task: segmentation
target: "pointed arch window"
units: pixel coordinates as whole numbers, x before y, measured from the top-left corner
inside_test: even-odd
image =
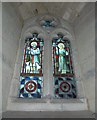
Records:
[[[74,98],[78,97],[76,95],[76,85],[74,73],[72,59],[71,45],[69,40],[63,38],[65,37],[63,37],[64,35],[59,33],[57,34],[58,38],[54,38],[52,41],[52,55],[53,65],[53,69],[54,85],[54,92],[55,98]]]
[[[20,88],[19,97],[22,98],[41,98],[43,93],[42,94],[43,88],[43,63],[44,47],[44,40],[38,37],[38,33],[33,33],[31,38],[29,38],[25,40],[24,51],[23,59],[22,63],[22,67],[20,77]]]
[[[43,66],[44,48],[44,40],[38,37],[38,33],[33,33],[31,38],[29,38],[25,40],[24,51],[23,59],[22,63],[22,67],[20,77],[20,88],[19,97],[22,98],[41,98],[43,95]],[[57,35],[58,37],[53,39],[52,42],[52,60],[53,68],[54,90],[54,94],[55,98],[67,98],[65,99],[72,98],[76,98],[77,96],[76,84],[74,72],[73,67],[72,56],[71,45],[69,40],[65,38],[63,34],[58,33]]]

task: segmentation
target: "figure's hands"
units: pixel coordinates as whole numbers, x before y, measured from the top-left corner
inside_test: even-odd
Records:
[[[67,50],[66,53],[67,56],[69,54]]]

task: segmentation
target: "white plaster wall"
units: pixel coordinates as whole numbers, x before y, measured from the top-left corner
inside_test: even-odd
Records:
[[[13,74],[15,63],[17,52],[19,44],[19,40],[22,27],[22,23],[17,15],[16,11],[14,9],[11,5],[10,3],[2,3],[2,67],[3,65],[2,70],[2,85],[3,83],[2,88],[3,86],[2,91],[3,91],[2,93],[3,101],[2,105],[3,103],[3,111],[6,111],[7,103],[10,87]]]
[[[2,116],[2,3],[0,1],[0,120]]]
[[[88,3],[88,4],[85,8],[80,15],[80,17],[75,21],[74,28],[76,41],[79,57],[80,64],[82,76],[84,85],[85,95],[87,97],[89,105],[89,109],[94,112],[95,112],[95,4],[93,3]]]

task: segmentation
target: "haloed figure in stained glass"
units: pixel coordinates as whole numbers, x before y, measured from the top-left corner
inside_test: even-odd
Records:
[[[42,91],[43,85],[43,72],[42,65],[43,65],[42,63],[44,47],[44,42],[43,38],[39,38],[38,35],[38,33],[32,33],[32,37],[25,40],[24,53],[23,57],[22,66],[20,77],[20,90],[19,97],[24,98],[41,98],[43,93],[42,94],[43,89]]]
[[[32,46],[31,50],[32,60],[33,71],[36,73],[38,73],[40,68],[41,68],[40,63],[40,58],[39,60],[40,51],[38,47],[37,49],[37,42],[31,42],[31,48]]]
[[[66,64],[66,60],[65,56],[69,54],[68,53],[65,49],[65,45],[63,43],[59,43],[56,49],[56,53],[59,57],[58,61],[59,63],[59,67],[58,72],[65,73],[66,73],[66,68],[67,70],[66,66],[67,68]]]

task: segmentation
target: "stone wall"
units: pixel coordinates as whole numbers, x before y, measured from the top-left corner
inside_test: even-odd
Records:
[[[3,93],[2,91],[3,103],[3,111],[5,111],[7,106],[7,102],[10,88],[12,78],[15,64],[16,56],[17,56],[17,52],[19,44],[20,35],[22,27],[22,23],[19,18],[18,19],[17,13],[11,5],[10,3],[3,3],[2,8],[2,67],[3,65],[2,70],[2,89]]]
[[[75,35],[76,41],[79,57],[79,61],[81,69],[82,76],[84,85],[85,95],[87,97],[89,105],[89,109],[94,112],[95,112],[95,4],[93,3],[89,3],[83,10],[78,19],[76,19],[74,26]]]
[[[3,111],[5,111],[7,106],[7,110],[18,111],[40,111],[44,110],[53,111],[64,111],[71,110],[69,111],[78,110],[87,110],[87,101],[83,98],[88,98],[89,106],[89,110],[91,110],[94,112],[95,103],[94,98],[95,97],[94,92],[95,87],[94,85],[95,81],[94,76],[95,67],[94,62],[95,57],[94,53],[95,47],[94,49],[95,37],[95,32],[94,27],[95,29],[94,18],[94,7],[92,3],[90,6],[87,6],[80,16],[75,22],[73,28],[74,26],[74,32],[71,25],[67,22],[60,19],[60,23],[57,29],[55,29],[52,31],[46,31],[39,26],[39,24],[35,23],[37,18],[31,19],[27,21],[24,22],[23,31],[22,28],[22,22],[19,18],[16,11],[14,9],[9,3],[3,3],[3,24],[2,22],[3,27],[2,31],[3,33],[2,40],[3,38],[2,48],[3,52],[2,53],[3,77]],[[40,31],[44,34],[45,42],[45,48],[44,53],[46,57],[44,59],[44,72],[45,70],[44,79],[45,84],[44,89],[44,94],[49,93],[53,94],[52,86],[50,81],[52,81],[53,83],[52,68],[51,54],[52,50],[51,41],[52,35],[49,35],[48,32],[54,34],[54,33],[60,31],[58,30],[64,31],[62,32],[66,31],[71,34],[69,35],[71,41],[73,54],[74,68],[76,76],[77,81],[78,93],[79,99],[73,100],[58,100],[60,101],[55,100],[47,99],[49,98],[38,100],[33,100],[21,99],[17,98],[18,96],[19,80],[21,64],[22,60],[24,43],[26,35],[26,33],[30,31],[30,32],[35,31],[33,30]],[[22,30],[22,34],[20,39],[21,30]],[[83,86],[84,84],[84,88],[83,90]],[[7,105],[7,101],[8,99],[8,103]],[[75,35],[74,33],[75,30]],[[49,64],[46,63],[48,62]],[[14,70],[14,75],[13,73]],[[83,79],[83,84],[82,82]],[[10,95],[9,93],[10,90]]]
[[[0,1],[0,119],[2,115],[2,3]]]

